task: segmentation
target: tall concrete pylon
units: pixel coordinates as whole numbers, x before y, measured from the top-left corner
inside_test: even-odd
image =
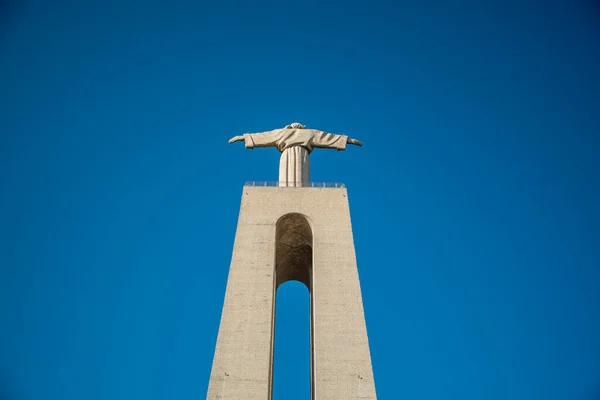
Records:
[[[282,185],[281,168],[280,179],[274,186],[250,184],[244,186],[230,269],[207,395],[209,400],[271,400],[272,396],[276,290],[284,281],[295,280],[302,282],[308,287],[310,295],[311,369],[311,400],[376,400],[376,394],[353,239],[347,190],[342,184],[329,187],[313,187],[304,179],[289,185]]]

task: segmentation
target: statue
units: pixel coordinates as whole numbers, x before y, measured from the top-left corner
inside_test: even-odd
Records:
[[[362,146],[362,142],[344,135],[335,134],[307,128],[299,123],[294,123],[281,129],[258,133],[249,133],[231,138],[228,143],[244,141],[246,148],[252,149],[256,147],[277,147],[281,154],[279,176],[279,187],[293,187],[310,186],[309,155],[314,148],[323,148],[345,150],[347,144]]]

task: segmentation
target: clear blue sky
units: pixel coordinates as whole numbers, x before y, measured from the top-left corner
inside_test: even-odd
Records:
[[[279,153],[272,149],[245,150],[241,144],[227,145],[228,138],[245,132],[268,130],[296,121],[318,129],[347,134],[365,143],[342,152],[316,150],[311,157],[313,181],[345,181],[348,189],[377,390],[380,399],[594,400],[600,398],[600,7],[593,1],[353,1],[347,2],[37,1],[0,1],[0,394],[1,400],[200,399],[206,394],[244,180],[276,180]],[[308,399],[308,294],[299,284],[287,283],[279,294],[275,400]]]

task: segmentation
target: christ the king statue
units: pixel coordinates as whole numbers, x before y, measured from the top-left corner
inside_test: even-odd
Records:
[[[263,147],[276,147],[281,152],[279,175],[279,187],[293,187],[310,186],[310,172],[309,155],[314,148],[325,148],[341,150],[345,150],[347,144],[362,146],[362,143],[358,140],[350,138],[346,135],[335,134],[307,128],[299,123],[294,123],[282,129],[277,129],[265,132],[255,133],[249,133],[231,138],[228,143],[244,141],[246,148]]]

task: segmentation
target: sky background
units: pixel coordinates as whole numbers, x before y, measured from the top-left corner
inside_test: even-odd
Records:
[[[600,5],[593,1],[303,1],[102,1],[1,1],[0,15],[0,400],[201,399],[206,395],[244,181],[277,179],[279,153],[273,149],[245,150],[242,143],[226,144],[232,135],[274,129],[293,122],[359,139],[365,144],[342,152],[318,150],[311,155],[312,181],[341,181],[347,184],[376,385],[379,399],[600,400]],[[308,293],[302,285],[290,281],[278,292],[275,400],[308,399]]]

